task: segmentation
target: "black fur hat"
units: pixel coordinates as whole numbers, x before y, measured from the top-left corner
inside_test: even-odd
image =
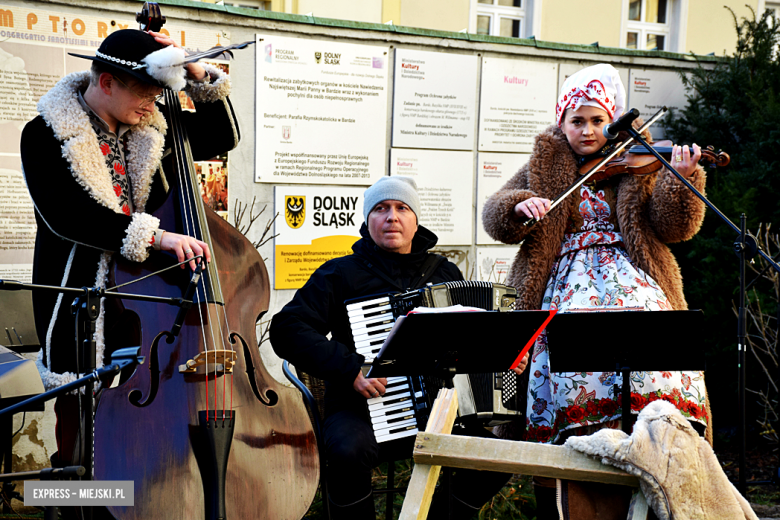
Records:
[[[97,50],[95,56],[91,56],[69,53],[70,55],[103,63],[112,69],[129,74],[146,83],[163,88],[168,87],[179,90],[183,87],[185,70],[183,66],[173,66],[183,63],[185,54],[182,49],[171,46],[165,46],[156,41],[150,34],[136,29],[122,29],[108,35]]]

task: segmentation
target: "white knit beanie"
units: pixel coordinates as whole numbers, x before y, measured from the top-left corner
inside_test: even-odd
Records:
[[[397,200],[407,204],[419,219],[419,215],[420,203],[415,180],[411,177],[405,176],[386,176],[381,178],[364,192],[364,198],[363,211],[365,221],[368,222],[368,216],[377,204],[386,200]]]

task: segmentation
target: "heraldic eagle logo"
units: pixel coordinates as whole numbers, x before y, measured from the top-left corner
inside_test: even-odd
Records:
[[[285,220],[290,227],[294,229],[300,228],[304,221],[305,217],[305,196],[285,196]]]

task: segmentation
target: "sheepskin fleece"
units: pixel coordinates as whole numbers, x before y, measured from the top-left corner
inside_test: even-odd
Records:
[[[570,437],[564,446],[601,459],[602,463],[614,466],[639,477],[642,490],[649,504],[660,520],[732,520],[737,519],[758,520],[748,503],[726,477],[710,445],[699,436],[673,404],[663,401],[655,401],[641,411],[631,437],[619,430],[603,429],[590,436]]]
[[[56,138],[63,142],[62,151],[71,166],[71,173],[90,195],[104,206],[118,213],[122,212],[112,186],[111,176],[88,117],[78,101],[77,92],[86,88],[89,83],[90,71],[82,71],[67,75],[39,100],[38,111],[52,129]],[[138,125],[133,126],[128,134],[127,141],[128,152],[126,158],[128,175],[131,177],[133,200],[137,212],[143,212],[150,192],[152,178],[159,164],[162,154],[167,123],[156,106],[154,111],[145,116]],[[146,243],[139,243],[136,247],[146,250]]]
[[[189,81],[188,86],[187,94],[194,102],[213,102],[225,99],[229,94],[231,90],[231,85],[230,76],[221,72],[216,66],[206,63],[201,64],[209,76],[210,82],[203,82]]]
[[[537,136],[531,158],[500,190],[488,199],[482,215],[485,230],[492,238],[508,244],[521,244],[507,278],[507,283],[517,288],[520,296],[515,305],[519,309],[539,309],[554,260],[561,247],[569,215],[576,211],[576,197],[571,196],[530,229],[523,227],[514,213],[515,204],[534,196],[554,199],[575,181],[579,174],[574,154],[561,130],[554,124]],[[618,221],[626,249],[632,261],[659,284],[675,310],[687,309],[679,266],[665,243],[678,242],[692,238],[701,227],[706,206],[666,169],[658,173],[645,176],[624,176],[617,186],[617,209]],[[689,180],[699,191],[704,192],[706,177],[700,166]]]

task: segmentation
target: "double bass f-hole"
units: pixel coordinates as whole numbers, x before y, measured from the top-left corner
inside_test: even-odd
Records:
[[[247,363],[245,368],[247,377],[253,391],[258,401],[267,406],[275,406],[279,400],[277,393],[270,389],[267,389],[264,396],[258,386],[254,376],[255,368],[250,354],[249,347],[244,339],[238,333],[233,333],[230,337],[231,343],[235,344],[237,338],[241,342]]]
[[[152,343],[149,353],[149,369],[150,377],[149,376],[150,385],[145,398],[142,402],[143,394],[141,390],[133,390],[128,395],[129,402],[135,406],[140,407],[145,407],[152,403],[156,397],[159,386],[160,375],[158,353],[159,343],[161,339],[171,337],[171,333],[164,331],[157,335]]]

